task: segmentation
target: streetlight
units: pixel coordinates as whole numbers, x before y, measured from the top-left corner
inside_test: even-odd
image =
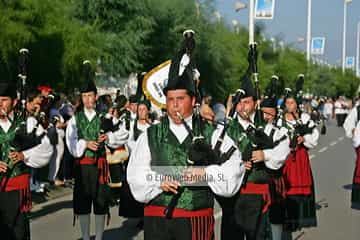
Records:
[[[237,33],[239,32],[238,29],[239,22],[237,20],[233,19],[232,22],[232,24],[234,28],[234,32]]]
[[[236,12],[237,12],[248,7],[247,6],[245,3],[240,2],[236,2],[235,4],[235,8],[234,6]]]
[[[360,22],[358,22],[357,29],[357,42],[356,63],[356,73],[357,77],[360,77],[360,71],[359,67],[360,67],[359,61],[360,59],[359,60],[360,51],[359,53],[360,49],[360,42],[359,44],[360,38]]]
[[[344,12],[343,29],[343,41],[342,58],[342,71],[345,72],[345,66],[346,50],[346,28],[347,12],[347,4],[352,2],[352,0],[344,0]]]
[[[254,3],[255,3],[254,0],[249,0],[249,11],[250,9],[249,18],[249,44],[253,44],[254,42],[254,6],[255,8]],[[241,10],[241,9],[245,9],[247,6],[246,4],[239,1],[235,3],[235,11],[237,12]]]
[[[215,11],[214,14],[218,22],[222,21],[221,20],[221,13],[219,11]]]
[[[285,41],[279,41],[279,45],[281,50],[284,50],[285,43],[283,42]]]
[[[274,41],[276,41],[274,37],[271,37],[270,40],[272,44],[273,53],[274,52],[276,51],[276,42]]]
[[[310,50],[311,52],[311,23],[312,7],[312,0],[308,0],[308,5],[307,22],[307,61],[310,61],[311,55]]]

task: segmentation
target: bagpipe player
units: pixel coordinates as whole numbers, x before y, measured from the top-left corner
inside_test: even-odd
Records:
[[[166,97],[166,107],[167,115],[161,119],[160,123],[152,125],[141,134],[130,157],[127,173],[128,180],[131,191],[136,200],[145,203],[144,214],[144,239],[148,240],[152,239],[209,240],[214,238],[214,219],[213,215],[214,199],[213,193],[224,196],[231,196],[239,190],[244,173],[244,168],[240,152],[236,149],[225,163],[218,165],[213,157],[212,150],[220,133],[219,129],[216,129],[200,118],[194,110],[196,99],[196,85],[194,79],[194,71],[191,53],[195,46],[194,38],[194,31],[184,31],[185,38],[181,49],[172,60],[169,73],[168,84],[163,90]],[[179,167],[183,167],[187,170],[183,174],[190,176],[198,176],[202,179],[205,175],[212,176],[222,175],[225,179],[217,181],[206,181],[207,187],[194,187],[182,186],[186,183],[190,184],[197,181],[182,182],[173,178],[156,178],[157,175],[167,174],[155,169],[158,165],[170,170]],[[201,143],[201,147],[208,151],[193,153],[196,139],[192,137],[201,135],[204,142]],[[226,135],[220,150],[225,153],[235,143]],[[205,165],[196,168],[191,166],[200,162]],[[168,215],[173,198],[177,200]]]
[[[97,95],[97,88],[94,82],[94,78],[95,74],[92,69],[89,61],[84,61],[83,67],[84,71],[83,79],[83,83],[80,88],[82,106],[69,121],[66,131],[66,144],[71,154],[76,158],[75,165],[75,182],[73,198],[74,221],[76,216],[79,217],[82,236],[84,240],[90,240],[90,214],[93,206],[95,216],[96,234],[96,240],[101,240],[105,225],[105,216],[109,214],[110,190],[108,185],[109,177],[108,164],[106,160],[105,144],[115,149],[125,143],[128,137],[128,131],[121,125],[117,131],[112,131],[112,121],[105,118],[105,114],[101,114],[95,110]]]
[[[17,96],[16,81],[8,74],[1,73],[0,78],[0,173],[0,227],[1,239],[8,240],[23,240],[30,239],[30,227],[28,214],[31,208],[30,177],[30,168],[40,168],[44,166],[48,163],[53,151],[53,147],[50,143],[50,141],[43,128],[40,126],[36,128],[37,122],[34,117],[25,117],[26,113],[22,115],[14,109],[18,102]]]

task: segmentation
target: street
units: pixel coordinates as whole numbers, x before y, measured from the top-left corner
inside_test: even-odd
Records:
[[[326,135],[320,137],[320,141],[318,147],[310,152],[310,155],[316,188],[316,200],[318,204],[318,227],[304,230],[293,234],[293,239],[310,240],[337,240],[341,239],[354,240],[359,239],[360,233],[359,222],[360,224],[360,210],[355,210],[350,208],[351,184],[355,161],[355,152],[349,139],[345,138],[343,129],[336,127],[334,122],[331,122]],[[33,209],[31,224],[32,239],[35,240],[49,239],[53,240],[76,239],[81,239],[79,222],[73,227],[72,201],[72,196],[68,195],[61,198],[37,205]],[[143,232],[136,228],[139,219],[126,219],[118,217],[117,211],[117,207],[111,209],[112,216],[110,225],[106,227],[104,235],[105,240],[119,239],[123,240],[132,239],[143,239]],[[217,206],[215,211],[216,227],[216,239],[219,239],[221,211]],[[91,230],[92,237],[95,233],[95,221],[92,215]]]

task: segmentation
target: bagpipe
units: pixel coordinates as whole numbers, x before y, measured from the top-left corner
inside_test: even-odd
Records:
[[[43,133],[39,136],[36,134],[37,130],[37,124],[34,128],[29,134],[27,131],[27,122],[28,116],[26,107],[27,101],[27,81],[28,75],[27,73],[29,61],[29,53],[28,49],[20,49],[19,64],[19,72],[18,76],[20,84],[19,83],[20,89],[20,100],[14,112],[15,114],[14,121],[18,122],[17,126],[15,130],[15,136],[11,144],[12,148],[17,151],[23,151],[31,148],[36,146],[36,145],[40,144],[42,139],[46,135]]]
[[[27,124],[28,116],[26,108],[27,98],[26,94],[27,84],[27,75],[29,56],[29,50],[24,48],[19,50],[19,71],[18,78],[20,91],[20,100],[15,107],[14,112],[14,117],[12,120],[7,114],[6,116],[11,125],[14,125],[15,127],[12,138],[10,144],[10,151],[16,151],[21,152],[33,148],[41,143],[42,139],[45,135],[44,133],[37,135],[37,126],[34,127],[31,132],[27,132]],[[20,162],[15,163],[8,158],[6,163],[8,167],[8,171],[0,175],[0,180],[6,179],[6,182],[1,181],[2,185],[1,186],[2,189],[6,187],[7,181],[12,174],[16,167]]]
[[[290,128],[290,148],[295,149],[297,145],[297,141],[298,137],[303,136],[307,134],[311,134],[316,126],[314,123],[314,126],[310,127],[310,122],[309,120],[306,124],[302,121],[301,116],[302,112],[301,107],[300,105],[299,110],[297,113],[293,112],[289,112],[286,107],[285,104],[286,99],[290,97],[291,91],[291,89],[287,88],[285,90],[285,96],[283,104],[283,114],[291,114],[295,121],[295,123],[293,126],[291,123],[287,124]],[[303,84],[303,77],[300,77],[297,82],[296,85],[296,97],[302,99],[302,93],[301,89]],[[284,116],[283,120],[287,122],[288,122]]]
[[[260,104],[261,96],[258,76],[257,57],[258,56],[256,43],[252,43],[249,45],[248,60],[249,66],[247,72],[253,76],[255,85],[255,98],[257,102],[255,108],[255,112],[254,123],[246,113],[243,113],[242,116],[249,124],[248,128],[244,131],[249,141],[242,153],[242,157],[245,162],[251,160],[253,151],[261,150],[270,149],[274,147],[274,143],[272,138],[265,133],[263,115]],[[260,163],[253,164],[253,168],[250,170],[245,172],[245,175],[241,186],[245,186],[248,178],[254,168],[263,167],[264,163],[260,161]]]

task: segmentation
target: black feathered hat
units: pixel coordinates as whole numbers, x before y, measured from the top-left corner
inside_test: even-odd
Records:
[[[93,92],[96,94],[97,94],[97,88],[94,82],[94,78],[95,74],[92,68],[91,64],[89,60],[85,60],[83,63],[83,76],[82,83],[79,89],[81,94],[82,93]]]
[[[268,85],[265,90],[264,94],[264,98],[262,102],[261,103],[261,107],[276,108],[277,106],[277,100],[279,96],[280,91],[281,93],[279,77],[275,75],[273,75]]]
[[[129,103],[138,103],[139,101],[139,97],[138,99],[137,95],[133,94],[134,95],[130,95],[129,98]]]
[[[163,89],[165,96],[168,90],[173,90],[184,89],[188,91],[192,95],[196,95],[196,84],[195,79],[197,78],[193,60],[192,58],[192,54],[195,47],[195,41],[194,37],[195,33],[193,30],[187,30],[183,32],[184,39],[180,51],[172,58],[169,72],[167,86]]]
[[[302,104],[303,91],[302,91],[304,83],[304,74],[299,74],[296,81],[294,90],[287,88],[286,91],[286,98],[291,98],[295,99],[295,100],[298,105]]]
[[[256,45],[251,45],[249,50],[247,60],[248,58],[248,67],[246,72],[241,78],[241,86],[240,88],[245,94],[242,95],[241,98],[251,97],[256,98],[256,91],[251,79],[251,76],[253,72],[257,72],[256,67],[257,56]]]
[[[248,72],[242,77],[241,81],[241,85],[240,90],[242,90],[244,93],[241,98],[252,97],[256,98],[256,91],[253,85],[251,80],[250,73]]]

